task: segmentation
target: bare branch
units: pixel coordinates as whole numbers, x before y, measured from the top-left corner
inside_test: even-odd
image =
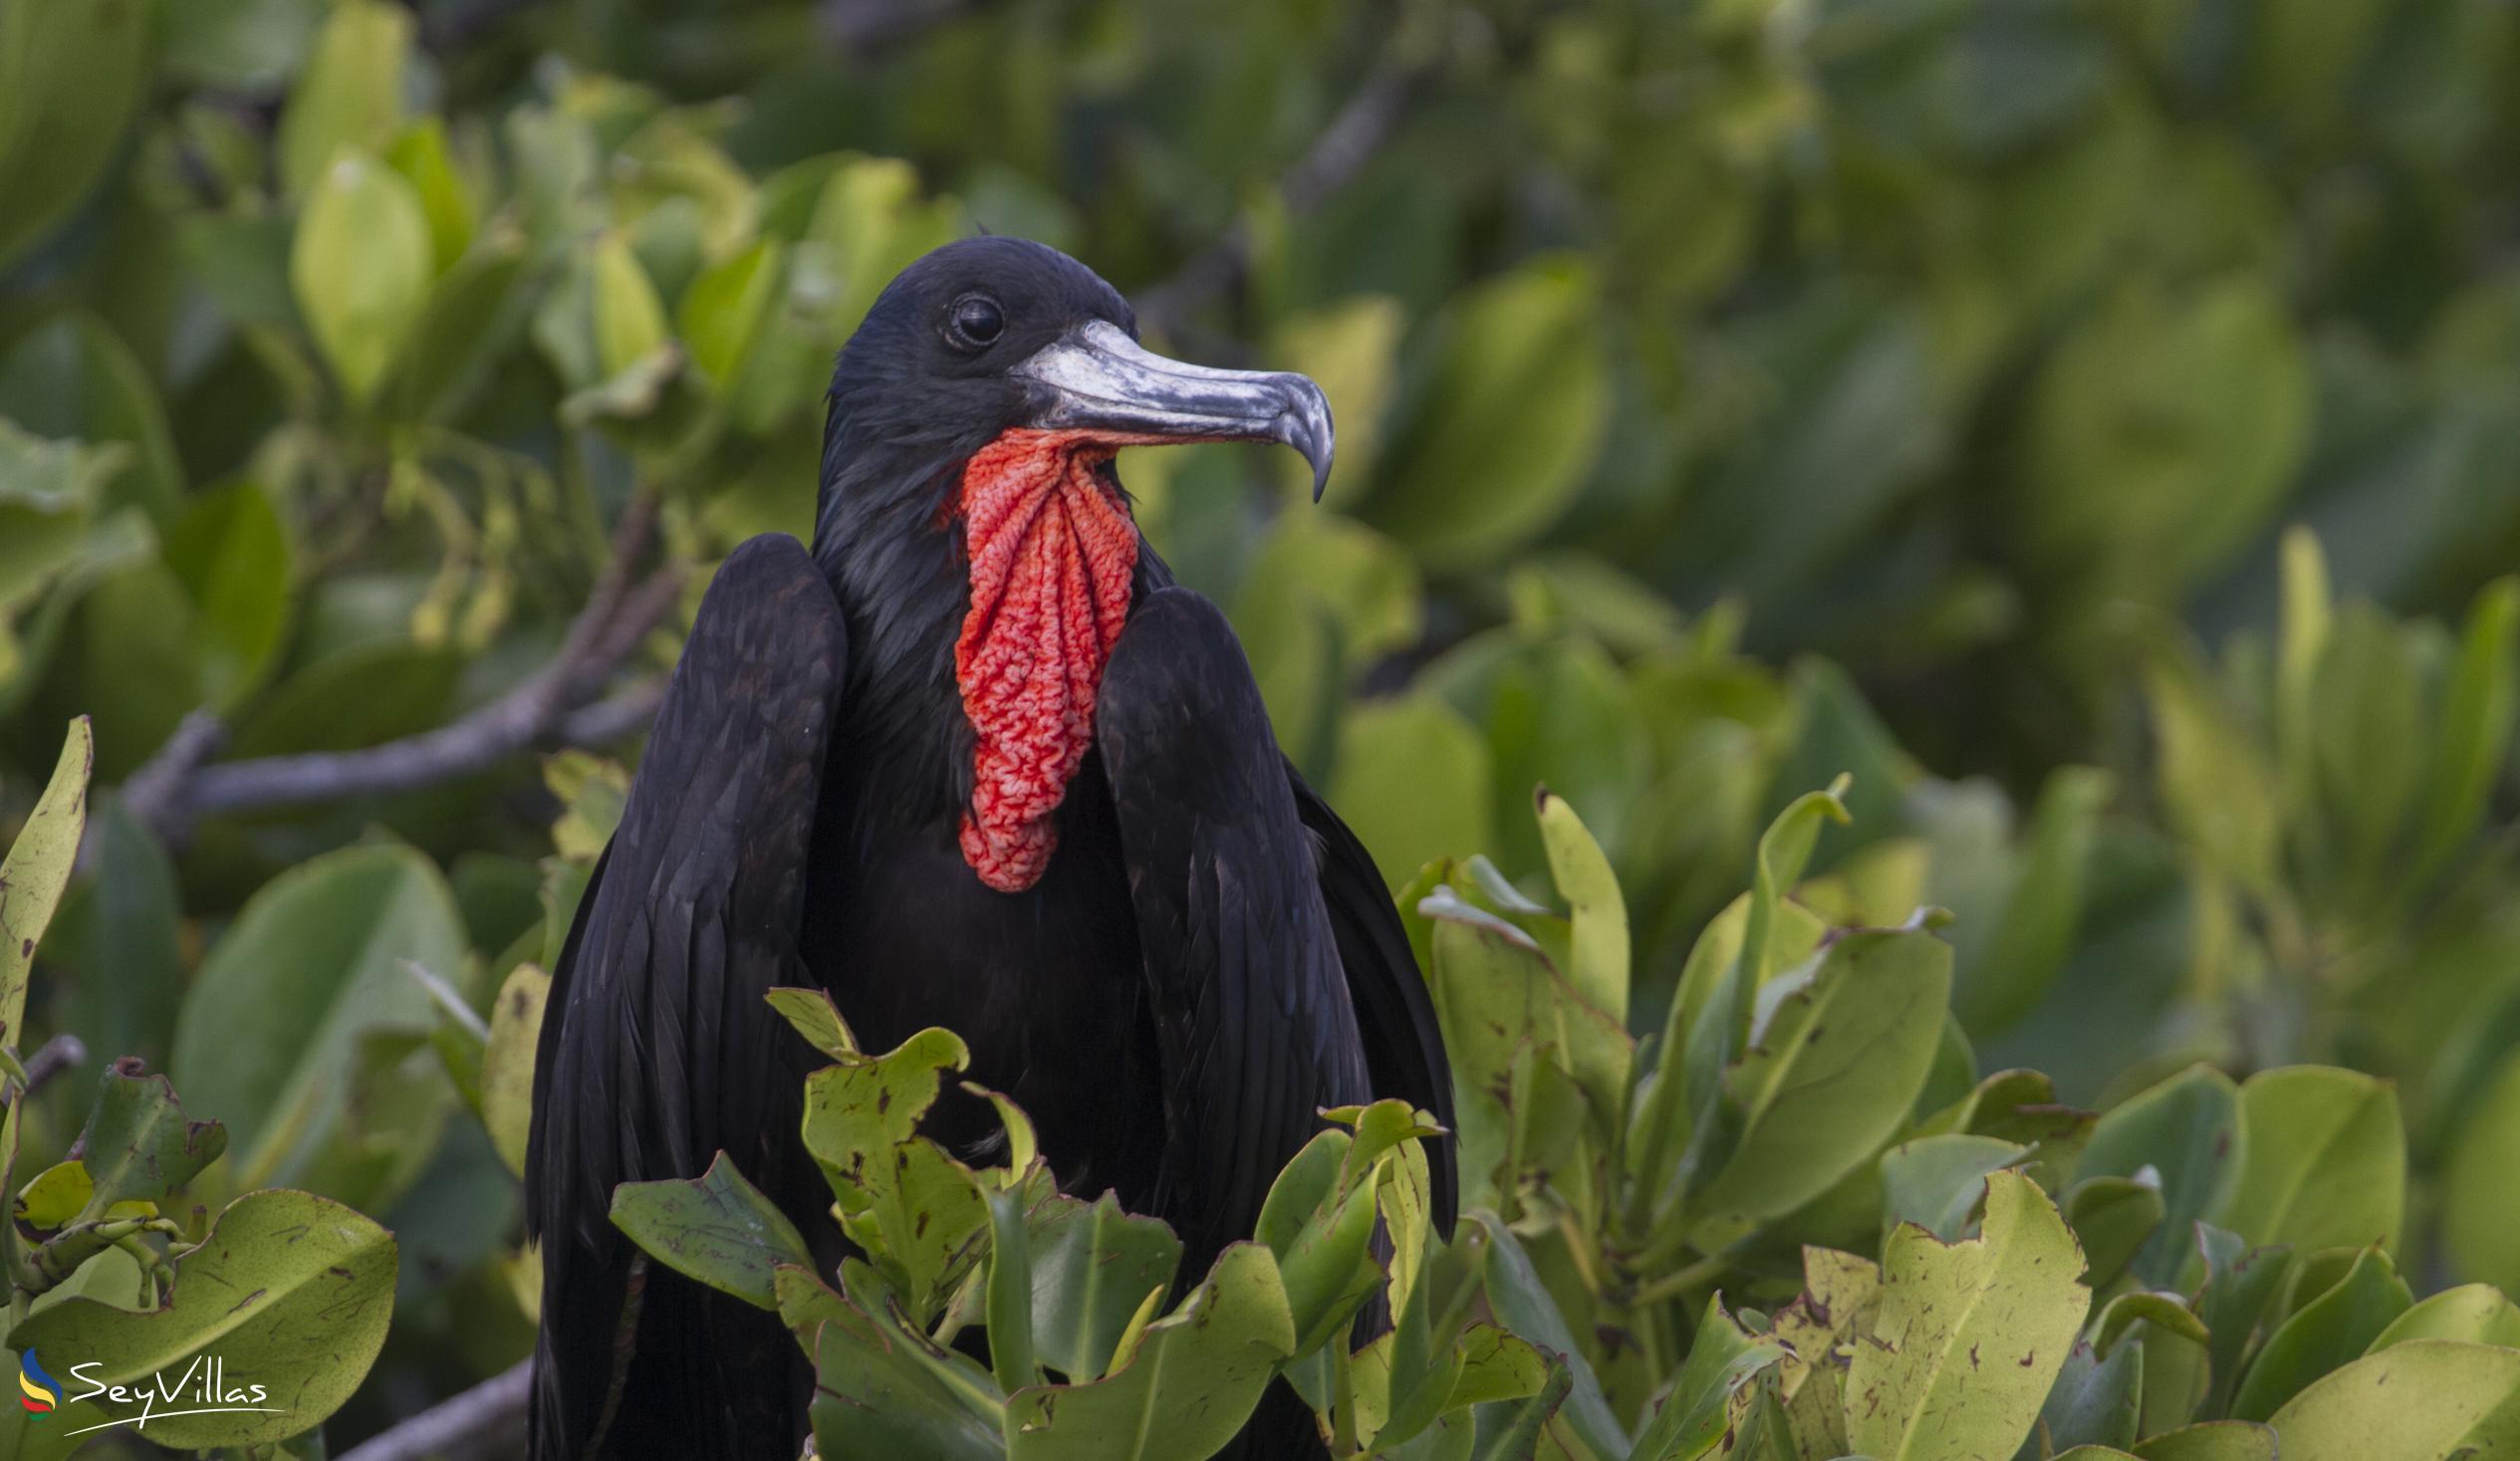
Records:
[[[167,744],[125,784],[124,802],[134,815],[168,840],[180,839],[198,817],[420,789],[482,770],[537,742],[565,736],[572,713],[597,691],[679,601],[682,571],[669,565],[631,587],[630,568],[652,534],[657,496],[651,490],[634,497],[616,529],[612,555],[554,658],[506,694],[451,723],[413,736],[355,751],[268,757],[221,764],[201,764],[224,737],[224,728],[204,710],[190,715]]]
[[[423,1461],[428,1458],[511,1454],[520,1449],[531,1390],[531,1360],[526,1360],[398,1424],[344,1453],[338,1461]]]
[[[636,683],[605,699],[584,706],[563,719],[554,738],[562,744],[581,747],[598,747],[621,741],[649,728],[663,699],[666,681],[661,675]]]
[[[66,1032],[52,1037],[25,1062],[26,1083],[25,1094],[31,1096],[51,1080],[85,1064],[89,1053],[83,1041],[75,1035]]]

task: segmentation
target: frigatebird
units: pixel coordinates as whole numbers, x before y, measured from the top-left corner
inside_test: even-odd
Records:
[[[1450,1079],[1428,994],[1377,864],[1280,752],[1245,656],[1223,613],[1174,578],[1139,533],[1113,464],[1121,447],[1191,441],[1275,441],[1309,459],[1317,501],[1335,450],[1326,396],[1301,374],[1202,368],[1148,352],[1124,297],[1079,262],[1036,242],[984,236],[939,247],[892,280],[840,354],[830,388],[814,544],[765,534],[729,554],[703,597],[616,832],[583,897],[557,966],[539,1044],[525,1195],[545,1275],[530,1424],[540,1461],[593,1457],[765,1458],[797,1455],[812,1383],[798,1346],[773,1317],[642,1262],[607,1219],[616,1183],[700,1175],[719,1149],[806,1229],[835,1239],[826,1188],[800,1143],[802,1079],[819,1059],[763,1001],[774,986],[823,988],[871,1051],[941,1024],[967,1041],[972,1081],[1010,1095],[1032,1117],[1061,1188],[1166,1218],[1183,1239],[1185,1283],[1252,1227],[1273,1178],[1333,1106],[1397,1096],[1451,1123]],[[930,1135],[979,1153],[1000,1129],[983,1103],[931,1115]],[[1273,1392],[1281,1436],[1242,1439],[1250,1455],[1301,1455],[1311,1417]],[[1430,1150],[1440,1224],[1451,1222],[1453,1155]]]

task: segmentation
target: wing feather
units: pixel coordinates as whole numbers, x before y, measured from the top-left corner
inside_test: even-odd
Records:
[[[611,1195],[619,1182],[697,1176],[721,1148],[772,1197],[811,1213],[818,1187],[794,1131],[809,1053],[762,1001],[768,988],[804,981],[797,950],[806,857],[829,735],[846,675],[846,636],[838,608],[818,569],[795,539],[765,535],[730,554],[706,594],[616,832],[590,880],[557,967],[539,1046],[526,1181],[528,1231],[543,1242],[544,1296],[532,1417],[532,1453],[545,1461],[582,1457],[614,1433],[608,1452],[733,1458],[795,1453],[802,1416],[797,1351],[773,1318],[658,1270],[646,1274],[629,1356],[616,1343],[635,1255],[609,1223]],[[692,1385],[706,1375],[713,1403],[693,1403]]]

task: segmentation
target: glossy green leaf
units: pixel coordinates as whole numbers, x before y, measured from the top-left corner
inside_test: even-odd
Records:
[[[203,1245],[179,1263],[171,1300],[161,1309],[139,1314],[86,1297],[63,1301],[15,1326],[10,1343],[95,1361],[91,1382],[154,1384],[153,1375],[178,1376],[199,1356],[214,1355],[223,1362],[225,1387],[263,1386],[265,1398],[235,1412],[152,1417],[147,1435],[162,1444],[192,1448],[278,1440],[317,1425],[350,1398],[381,1346],[392,1308],[398,1254],[391,1234],[349,1208],[306,1193],[281,1190],[249,1193],[221,1212]]]
[[[2405,1137],[2394,1088],[2382,1080],[2334,1068],[2294,1067],[2255,1074],[2241,1089],[2241,1111],[2247,1134],[2245,1160],[2223,1224],[2254,1243],[2287,1243],[2302,1251],[2395,1244],[2401,1218],[2406,1177]]]
[[[529,963],[514,969],[502,985],[493,1003],[482,1055],[480,1095],[481,1113],[499,1155],[510,1171],[522,1177],[531,1115],[531,1098],[539,1036],[552,981],[540,967]]]
[[[288,1180],[312,1164],[341,1122],[363,1036],[396,1031],[424,1036],[435,1018],[427,996],[401,968],[406,960],[430,969],[460,968],[466,947],[460,915],[435,865],[410,849],[387,845],[344,850],[309,860],[266,884],[246,905],[206,957],[185,999],[169,1071],[191,1107],[224,1120],[231,1135],[230,1171],[239,1187]]]
[[[2376,1352],[2393,1344],[2418,1339],[2450,1339],[2520,1348],[2520,1307],[2491,1285],[2472,1284],[2450,1289],[2421,1300],[2396,1318],[2372,1341],[2368,1352]]]
[[[2238,1089],[2219,1071],[2197,1066],[2150,1088],[2103,1114],[2084,1150],[2078,1174],[2135,1177],[2148,1166],[2156,1174],[2165,1210],[2164,1220],[2133,1260],[2133,1271],[2146,1282],[2160,1287],[2177,1283],[2192,1254],[2192,1223],[2218,1214],[2239,1179],[2243,1146]]]
[[[1210,1455],[1240,1428],[1283,1358],[1292,1354],[1297,1338],[1274,1261],[1257,1245],[1237,1244],[1227,1248],[1200,1286],[1175,1313],[1149,1325],[1104,1378],[1080,1385],[1026,1388],[1008,1396],[1005,1413],[1006,1453],[1013,1461],[1140,1461]]]
[[[2493,1284],[2509,1292],[2520,1292],[2520,1224],[2511,1219],[2520,1209],[2520,1163],[2511,1158],[2520,1148],[2520,1051],[2508,1056],[2476,1093],[2451,1140],[2443,1197],[2443,1238],[2460,1276]]]
[[[1036,1209],[1030,1220],[1035,1347],[1043,1361],[1072,1380],[1100,1378],[1123,1332],[1147,1296],[1167,1290],[1180,1260],[1181,1243],[1161,1221],[1124,1213],[1108,1192],[1092,1204],[1058,1196]]]
[[[2520,1350],[2437,1339],[2417,1339],[2363,1357],[2329,1374],[2294,1396],[2269,1422],[2279,1436],[2283,1461],[2446,1461],[2520,1446]]]
[[[399,175],[361,151],[343,151],[314,176],[292,250],[290,278],[297,302],[348,397],[363,405],[373,394],[419,322],[426,305],[432,268],[427,220],[417,192]]]
[[[415,21],[409,12],[380,0],[343,0],[333,5],[283,113],[278,154],[280,179],[291,194],[307,195],[323,187],[323,176],[343,147],[374,153],[384,149],[404,118],[404,71],[411,53]]]
[[[1624,1457],[1630,1448],[1629,1438],[1604,1394],[1585,1353],[1519,1241],[1495,1214],[1476,1209],[1464,1215],[1465,1228],[1475,1223],[1486,1249],[1481,1259],[1485,1294],[1496,1319],[1512,1333],[1558,1357],[1570,1374],[1569,1387],[1564,1393],[1564,1421],[1597,1456]]]
[[[1901,1224],[1914,1223],[1945,1243],[1961,1239],[1984,1191],[1985,1176],[2018,1163],[2027,1149],[1992,1137],[1955,1133],[1927,1136],[1891,1147],[1881,1159],[1884,1197],[1882,1226],[1884,1241]]]
[[[108,1071],[77,1146],[91,1195],[77,1216],[93,1222],[121,1202],[159,1204],[225,1152],[227,1133],[217,1120],[189,1120],[167,1078],[115,1069]]]
[[[775,1268],[782,1263],[811,1269],[813,1261],[798,1230],[774,1204],[738,1172],[722,1150],[699,1178],[623,1183],[614,1190],[610,1214],[613,1224],[655,1259],[687,1277],[764,1309],[776,1309]]]
[[[0,273],[46,237],[87,200],[122,147],[126,130],[145,97],[153,8],[115,0],[63,0],[41,8],[19,4],[0,17],[0,195],[11,202],[0,214]]]
[[[2341,1283],[2298,1309],[2265,1340],[2232,1401],[2233,1418],[2264,1421],[2310,1383],[2369,1350],[2384,1332],[2412,1306],[2412,1296],[2383,1250],[2366,1249]]]
[[[2089,1343],[2077,1343],[2044,1402],[2024,1452],[2035,1456],[2042,1444],[2054,1452],[2085,1446],[2123,1449],[2135,1443],[2141,1417],[2143,1349],[2137,1344],[2118,1345],[2103,1360]]]
[[[1432,565],[1463,567],[1520,544],[1561,515],[1580,487],[1599,445],[1609,409],[1609,381],[1597,328],[1596,282],[1583,265],[1564,258],[1544,260],[1472,288],[1455,303],[1419,403],[1390,438],[1386,485],[1367,504],[1369,519],[1404,540]]]
[[[33,955],[68,885],[87,821],[89,783],[95,752],[91,723],[84,717],[72,721],[48,785],[0,865],[0,1047],[25,1048],[23,1024]]]
[[[1923,1084],[1939,1040],[1950,981],[1950,946],[1926,932],[1863,930],[1830,944],[1809,984],[1783,996],[1726,1079],[1727,1093],[1743,1111],[1741,1135],[1729,1159],[1699,1192],[1697,1209],[1717,1221],[1730,1217],[1753,1219],[1781,1214],[1817,1196],[1879,1147],[1895,1130]]]
[[[2133,1450],[2141,1461],[2277,1461],[2279,1440],[2272,1428],[2249,1422],[2225,1420],[2201,1422],[2162,1432],[2140,1441]]]
[[[2069,1355],[2091,1296],[2078,1282],[2082,1258],[2060,1214],[2029,1178],[2001,1171],[1989,1177],[1981,1237],[1946,1246],[1918,1228],[1900,1228],[1885,1249],[1877,1342],[1859,1345],[1847,1383],[1847,1432],[1855,1447],[1890,1461],[1963,1454],[2009,1455],[2032,1426],[2046,1395]]]

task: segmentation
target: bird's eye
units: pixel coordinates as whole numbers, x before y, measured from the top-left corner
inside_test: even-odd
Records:
[[[984,348],[998,339],[1005,327],[1003,312],[997,302],[983,295],[973,294],[958,298],[949,309],[947,320],[947,334],[955,345],[974,350]]]

